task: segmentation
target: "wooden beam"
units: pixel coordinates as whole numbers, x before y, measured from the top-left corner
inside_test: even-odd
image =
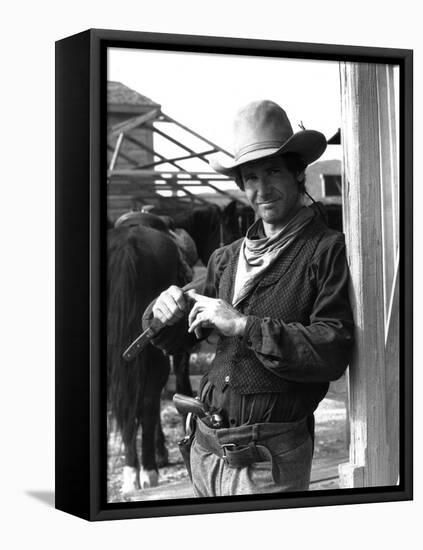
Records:
[[[175,177],[178,173],[174,171],[166,170],[159,171],[146,169],[147,170],[139,169],[117,169],[109,173],[109,177],[121,177],[119,176],[138,178],[143,178],[154,177],[158,179],[166,179],[166,177]],[[214,173],[199,172],[189,171],[184,171],[184,174],[198,179],[205,178],[209,176],[214,176]],[[230,182],[231,180],[225,177],[221,178],[213,178],[212,182],[213,181],[223,181]]]
[[[244,206],[248,204],[246,200],[244,201],[241,200],[237,197],[233,195],[229,192],[218,188],[209,182],[211,181],[209,179],[206,183],[202,183],[199,185],[207,185],[213,189],[242,205]]]
[[[136,138],[130,135],[124,135],[126,139],[150,153],[158,157],[161,161],[142,166],[138,163],[136,164],[139,168],[132,170],[119,170],[109,171],[108,176],[108,182],[112,177],[116,177],[147,178],[153,176],[161,178],[163,174],[175,176],[175,172],[160,172],[148,169],[163,163],[169,163],[179,170],[189,178],[195,177],[201,179],[201,184],[243,205],[246,203],[230,193],[219,188],[213,183],[221,181],[231,181],[231,179],[226,177],[217,177],[215,172],[204,173],[188,171],[175,161],[195,158],[199,158],[208,164],[210,163],[202,157],[217,151],[226,152],[212,143],[184,127],[183,128],[213,146],[213,150],[208,150],[198,153],[192,149],[153,126],[149,125],[146,127],[151,129],[188,152],[188,155],[172,159],[168,159]],[[176,180],[180,189],[185,184],[183,179],[179,177]],[[180,124],[167,117],[170,121],[181,126]],[[209,179],[204,179],[208,176],[212,177]]]
[[[384,205],[382,219],[382,229],[383,237],[382,242],[384,266],[384,277],[383,281],[385,296],[391,295],[396,265],[399,252],[399,182],[397,151],[397,143],[395,119],[395,107],[393,66],[387,65],[378,65],[376,69],[377,73],[377,89],[379,110],[380,146],[380,168],[381,176],[380,180],[382,199]],[[389,300],[385,300],[385,328],[388,312]]]
[[[108,131],[108,136],[111,136],[119,134],[122,132],[126,133],[157,117],[160,113],[160,108],[154,109],[145,114],[132,118],[124,122],[111,127]]]
[[[130,105],[120,104],[108,103],[107,108],[108,115],[111,114],[122,114],[135,116],[143,114],[146,112],[146,109],[150,110],[153,108],[160,108],[160,105],[155,103],[138,105]]]
[[[162,113],[161,119],[167,122],[171,122],[175,124],[187,132],[193,135],[219,151],[233,158],[233,156],[227,151],[222,148],[216,144],[205,138],[191,129],[182,124],[164,113]]]
[[[378,66],[374,64],[340,63],[341,87],[341,103],[344,168],[343,200],[347,255],[351,277],[351,298],[356,326],[355,335],[356,342],[354,357],[349,367],[350,429],[351,433],[349,462],[340,466],[341,487],[366,487],[392,485],[391,460],[392,456],[388,442],[388,399],[396,399],[398,395],[387,393],[387,362],[390,352],[385,346],[385,262],[390,261],[384,251],[385,241],[384,220],[389,206],[382,189],[386,182],[381,159],[385,158],[386,147],[391,145],[392,136],[386,134],[386,119],[394,115],[386,109],[386,100],[381,93],[382,82]]]
[[[117,160],[124,137],[124,133],[122,132],[121,132],[118,137],[113,153],[111,161],[109,165],[109,171],[113,171],[114,168]]]
[[[175,180],[167,180],[168,185],[175,191],[181,191],[194,200],[196,200],[201,203],[209,206],[211,203],[208,201],[199,196],[192,193],[186,189],[183,186],[179,186],[176,182],[175,184]]]
[[[186,171],[182,166],[177,164],[175,161],[176,160],[168,159],[162,155],[146,145],[132,136],[128,136],[128,140],[132,142],[145,150],[158,157],[164,162],[166,162],[172,165],[182,172],[186,173]],[[137,166],[141,169],[146,168],[138,163]]]
[[[172,143],[178,146],[184,150],[192,154],[195,154],[195,151],[187,146],[183,144],[179,141],[156,127],[152,125],[148,125],[147,127],[159,135],[160,135]],[[204,163],[209,164],[209,162],[205,159],[201,157],[200,158]]]
[[[382,204],[384,205],[382,218],[384,279],[385,347],[385,366],[386,374],[385,378],[387,433],[387,438],[389,454],[389,473],[391,484],[396,484],[399,476],[399,366],[400,362],[399,337],[400,328],[399,323],[399,284],[400,280],[399,269],[399,188],[398,155],[395,112],[396,106],[394,79],[394,69],[392,65],[377,65],[378,100],[379,108],[381,186]]]
[[[210,163],[205,159],[200,156],[201,154],[196,153],[195,151],[164,132],[153,126],[149,125],[151,129],[163,137],[182,148],[188,152],[192,155],[199,158],[208,164]],[[229,153],[215,144],[211,142],[200,136],[188,128],[184,126],[167,116],[163,114],[162,116],[168,121],[176,124],[192,134],[206,142],[208,144],[213,146],[213,150],[217,152],[219,151],[225,153],[233,158]],[[233,200],[243,205],[246,203],[231,195],[231,194],[220,189],[209,182],[209,186],[220,193],[229,196]],[[210,154],[214,151],[209,152],[205,151],[202,155]],[[217,180],[213,178],[214,181],[220,181]],[[229,178],[224,178],[229,181]]]
[[[387,398],[386,403],[387,409],[386,414],[388,430],[387,431],[387,438],[389,453],[389,472],[391,484],[395,485],[398,479],[400,462],[399,443],[400,438],[399,419],[399,385],[400,351],[399,345],[400,339],[399,288],[400,284],[399,269],[399,265],[397,263],[388,313],[388,317],[386,335],[386,392]]]
[[[139,161],[134,159],[129,155],[127,154],[122,151],[120,151],[119,154],[119,156],[134,166],[134,167],[140,163],[137,162]],[[113,154],[114,149],[109,143],[107,146],[108,150],[110,150]]]
[[[172,163],[183,160],[189,160],[200,157],[215,153],[217,151],[214,149],[196,153],[191,154],[169,159],[161,156],[162,160],[147,164],[140,166],[140,168],[149,168],[157,166],[166,162],[168,163]]]

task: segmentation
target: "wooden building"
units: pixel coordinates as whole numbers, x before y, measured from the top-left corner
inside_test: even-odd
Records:
[[[152,100],[118,82],[108,81],[107,94],[108,116],[107,121],[108,129],[113,131],[109,132],[108,149],[108,165],[110,166],[117,141],[120,133],[119,129],[130,120],[146,115],[152,111],[159,112],[161,106]],[[133,128],[130,136],[125,139],[120,148],[119,154],[114,165],[117,168],[131,168],[133,165],[132,160],[136,160],[139,164],[153,162],[153,132],[147,127],[139,125]],[[141,142],[143,146],[139,145]]]
[[[108,169],[125,170],[130,169],[137,165],[142,166],[154,162],[153,141],[153,133],[151,129],[141,124],[130,127],[131,122],[142,120],[146,117],[155,117],[160,111],[160,105],[143,95],[118,82],[108,81],[107,96],[108,156]],[[111,220],[115,220],[121,214],[137,206],[137,200],[133,197],[143,191],[130,178],[122,177],[109,181],[108,190],[108,215]],[[122,128],[126,128],[125,139],[122,139]],[[151,191],[151,184],[145,183]]]
[[[334,159],[318,161],[307,167],[306,174],[306,189],[313,199],[324,204],[328,220],[329,226],[340,231],[343,231],[342,212],[342,164],[341,160],[334,158]]]
[[[139,209],[147,205],[153,205],[156,213],[169,215],[182,209],[189,209],[196,205],[221,204],[234,200],[244,203],[236,186],[228,177],[217,174],[209,168],[208,157],[217,153],[230,154],[219,146],[164,113],[160,105],[152,100],[118,82],[108,81],[108,217],[113,222],[123,213],[132,209]]]

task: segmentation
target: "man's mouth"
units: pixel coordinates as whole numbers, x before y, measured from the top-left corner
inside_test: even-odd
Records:
[[[273,199],[265,201],[257,202],[257,205],[266,205],[271,204],[279,200],[280,199],[276,198],[274,199]]]

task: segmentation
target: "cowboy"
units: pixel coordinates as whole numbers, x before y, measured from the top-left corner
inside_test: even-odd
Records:
[[[216,161],[211,164],[217,172],[233,177],[255,211],[256,219],[244,238],[215,251],[208,264],[206,281],[201,288],[185,293],[179,287],[171,287],[159,296],[146,319],[154,315],[167,325],[153,343],[168,350],[183,346],[193,337],[202,337],[211,329],[218,333],[216,354],[210,370],[202,379],[199,395],[208,410],[223,417],[223,426],[217,429],[198,419],[191,451],[190,464],[194,491],[196,496],[219,496],[308,490],[313,453],[314,421],[313,413],[327,392],[330,381],[339,378],[347,367],[353,342],[353,323],[347,288],[348,276],[343,235],[328,228],[319,208],[304,205],[305,168],[320,157],[326,149],[326,138],[319,132],[305,129],[294,134],[285,111],[273,101],[262,100],[250,103],[238,112],[234,126],[234,160],[229,166]]]

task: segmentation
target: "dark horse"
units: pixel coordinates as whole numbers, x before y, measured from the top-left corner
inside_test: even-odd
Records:
[[[169,375],[169,358],[151,344],[132,362],[126,363],[122,358],[122,351],[140,334],[142,313],[151,301],[172,284],[182,286],[185,282],[179,278],[180,265],[177,247],[168,235],[154,229],[137,225],[129,227],[124,226],[108,231],[108,331],[107,354],[109,408],[122,436],[125,452],[125,463],[122,493],[130,493],[138,489],[156,485],[158,481],[158,466],[167,462],[167,453],[160,421],[160,395]],[[137,436],[140,426],[142,431],[141,468],[136,447]]]
[[[160,421],[160,395],[169,375],[169,358],[151,344],[133,362],[125,363],[121,357],[123,351],[141,332],[141,315],[149,304],[166,288],[173,284],[182,286],[188,283],[180,253],[168,230],[168,225],[158,216],[150,213],[130,212],[120,218],[117,223],[118,227],[108,231],[108,398],[110,410],[121,434],[125,452],[125,461],[122,492],[127,495],[141,488],[157,485],[158,479],[158,467],[167,464],[167,453]],[[201,208],[185,215],[185,224],[200,248],[200,256],[205,263],[224,238],[225,244],[241,236],[241,221],[250,214],[239,210],[239,206],[234,202],[223,213],[223,221],[217,207]],[[182,352],[173,357],[177,392],[192,395],[189,377],[189,352]],[[140,426],[142,435],[141,454],[141,469],[136,444]],[[184,227],[182,217],[174,225]],[[227,230],[221,228],[222,221]]]
[[[224,244],[229,244],[240,238],[244,237],[248,229],[253,223],[255,219],[254,210],[249,205],[243,204],[238,201],[233,200],[228,204],[225,207],[222,212],[221,218],[222,230],[222,240]]]
[[[184,229],[190,234],[194,241],[197,248],[198,254],[202,262],[206,265],[213,251],[222,244],[221,237],[221,215],[219,207],[213,204],[197,207],[173,215],[173,220],[176,227]]]

